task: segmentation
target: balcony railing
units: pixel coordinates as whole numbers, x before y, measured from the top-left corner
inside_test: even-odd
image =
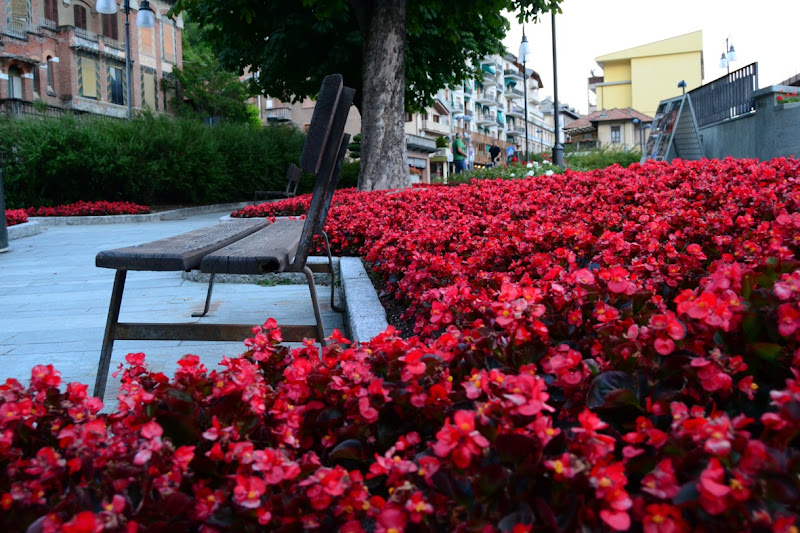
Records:
[[[522,79],[522,73],[519,71],[515,69],[504,69],[503,73],[505,77],[506,76],[510,76],[515,77]]]
[[[0,99],[0,115],[8,117],[34,116],[39,117],[60,117],[65,114],[65,110],[58,108],[17,99]]]
[[[508,98],[524,98],[524,92],[521,90],[513,88],[508,88],[505,92],[505,96]]]
[[[407,147],[410,148],[422,151],[431,152],[435,152],[437,149],[435,140],[420,136],[411,134],[407,134],[406,139]]]
[[[103,36],[103,41],[106,46],[112,48],[119,50],[123,50],[123,52],[125,48],[125,44],[123,42],[119,41]]]
[[[98,40],[98,35],[94,33],[88,31],[81,28],[74,28],[75,36],[81,39],[85,39],[85,40],[97,42]]]
[[[2,32],[10,36],[21,38],[26,38],[26,33],[36,31],[33,25],[26,21],[12,20],[7,23],[7,25],[3,28]]]
[[[291,120],[291,109],[287,107],[281,108],[266,109],[265,115],[268,120],[283,121],[287,121]]]
[[[441,134],[449,134],[450,131],[448,123],[438,122],[431,120],[422,120],[422,129],[424,130],[433,132]]]
[[[44,27],[52,30],[56,30],[57,28],[57,23],[54,21],[50,19],[44,18],[43,17],[39,19],[39,25],[40,27]]]

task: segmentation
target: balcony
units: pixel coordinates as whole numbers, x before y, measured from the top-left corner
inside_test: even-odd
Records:
[[[468,82],[464,82],[463,87],[463,92],[470,95],[473,94],[474,89],[473,88],[473,82],[469,81]]]
[[[438,135],[450,135],[450,127],[448,123],[436,122],[432,120],[423,120],[422,123],[421,129],[428,132]]]
[[[481,114],[476,114],[475,118],[475,122],[480,126],[486,127],[493,126],[497,125],[497,119],[495,114],[489,113],[483,113]]]
[[[495,99],[497,94],[493,91],[482,91],[477,94],[476,100],[479,104],[492,106],[497,105]]]
[[[506,112],[507,116],[511,116],[522,119],[524,120],[525,116],[525,111],[523,107],[517,106],[509,106]]]
[[[429,153],[433,153],[437,151],[436,143],[435,140],[420,136],[411,134],[407,134],[406,137],[407,148],[410,149]]]
[[[51,30],[57,30],[57,23],[53,20],[42,17],[39,20],[39,26],[42,27],[47,28]]]
[[[512,136],[525,136],[525,130],[524,126],[516,125],[506,125],[506,134]]]
[[[505,97],[509,99],[524,99],[524,93],[522,90],[514,88],[507,88],[505,91]]]
[[[291,109],[288,107],[283,107],[279,108],[265,109],[265,115],[268,121],[286,122],[291,120]]]
[[[9,20],[6,26],[0,28],[1,32],[7,35],[23,39],[27,39],[27,33],[36,31],[33,25],[26,21],[14,20]]]
[[[504,69],[503,73],[506,80],[510,79],[516,82],[522,83],[523,81],[522,73],[518,70],[514,69]]]

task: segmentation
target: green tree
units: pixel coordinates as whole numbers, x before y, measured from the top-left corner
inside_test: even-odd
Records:
[[[557,10],[561,0],[353,0],[177,0],[175,11],[185,11],[202,26],[205,38],[212,43],[223,64],[230,68],[259,70],[257,84],[263,92],[287,101],[294,101],[315,94],[324,76],[334,72],[342,74],[346,85],[356,89],[356,105],[361,114],[362,130],[361,168],[358,185],[362,191],[407,186],[407,167],[404,132],[404,112],[421,108],[430,103],[436,92],[443,87],[455,86],[470,77],[479,76],[480,61],[488,54],[503,52],[502,40],[508,28],[508,21],[500,15],[503,10],[517,12],[520,20],[534,19],[543,11]]]
[[[208,42],[204,41],[198,25],[188,21],[183,32],[183,69],[175,71],[177,93],[176,106],[177,113],[182,116],[218,117],[225,121],[243,123],[252,121],[252,112],[248,107],[247,99],[252,95],[248,84],[242,82],[236,73],[223,67]]]
[[[349,155],[352,160],[356,160],[360,159],[361,155],[361,133],[352,136],[352,142],[349,143],[348,147]]]

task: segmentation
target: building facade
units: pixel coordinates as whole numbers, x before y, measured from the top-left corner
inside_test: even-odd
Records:
[[[127,87],[131,83],[131,105],[134,111],[147,108],[155,112],[168,112],[175,92],[161,81],[171,76],[172,70],[182,66],[181,36],[183,25],[181,18],[172,19],[167,16],[169,5],[158,0],[150,1],[156,20],[156,27],[144,29],[135,26],[139,6],[137,0],[130,0],[130,45],[132,72],[130,81],[126,77],[125,15],[121,7],[115,14],[105,15],[97,12],[94,3],[81,0],[0,0],[0,105],[7,111],[62,111],[67,110],[122,118],[127,116]]]
[[[593,112],[586,116],[573,121],[564,127],[564,131],[567,137],[567,145],[578,151],[604,147],[628,150],[636,150],[643,151],[652,118],[632,108],[619,109],[615,108],[608,110],[604,109]]]
[[[406,113],[405,127],[407,155],[409,168],[419,171],[421,181],[427,183],[440,179],[446,179],[452,169],[452,139],[457,132],[463,134],[474,154],[472,163],[475,168],[482,168],[490,163],[489,149],[495,141],[505,154],[507,147],[513,147],[516,156],[523,157],[527,137],[528,153],[535,154],[551,150],[554,144],[554,127],[552,119],[548,119],[541,109],[538,92],[543,85],[536,71],[528,68],[526,74],[514,54],[501,55],[485,57],[480,66],[481,77],[470,79],[456,87],[442,89],[435,95],[433,104],[420,113]],[[309,125],[314,106],[313,100],[307,99],[300,103],[289,104],[267,96],[257,96],[250,101],[259,108],[263,123],[291,122],[303,130]],[[354,106],[349,115],[345,130],[351,136],[360,132],[360,115]],[[438,138],[444,138],[448,146],[437,146]],[[525,97],[527,93],[527,136],[525,118]]]
[[[703,76],[702,31],[691,33],[600,56],[595,59],[603,70],[603,76],[591,76],[588,81],[590,94],[589,111],[617,108],[621,109],[632,108],[653,117],[660,101],[680,95],[679,82],[685,81],[687,92],[701,85]],[[597,100],[592,101],[593,95]]]

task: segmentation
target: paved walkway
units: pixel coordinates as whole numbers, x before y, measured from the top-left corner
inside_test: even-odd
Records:
[[[188,216],[182,220],[104,225],[82,225],[49,227],[40,234],[10,241],[9,251],[0,254],[0,383],[10,376],[27,383],[32,366],[51,363],[60,371],[65,382],[79,381],[93,388],[115,271],[94,266],[94,258],[99,251],[154,240],[216,223],[226,212]],[[180,272],[129,272],[120,317],[120,321],[235,323],[262,324],[269,316],[284,324],[314,323],[313,313],[306,285],[282,285],[267,287],[251,284],[216,283],[209,316],[201,319],[192,318],[191,313],[203,310],[207,284],[184,280]],[[244,344],[180,341],[117,341],[113,348],[111,374],[130,352],[145,352],[150,369],[172,375],[178,359],[186,353],[198,354],[209,369],[216,368],[223,355],[234,356],[243,352]],[[344,327],[343,316],[330,308],[329,289],[320,289],[320,304],[327,333]],[[109,376],[105,400],[107,407],[113,407],[118,390],[113,377]]]

